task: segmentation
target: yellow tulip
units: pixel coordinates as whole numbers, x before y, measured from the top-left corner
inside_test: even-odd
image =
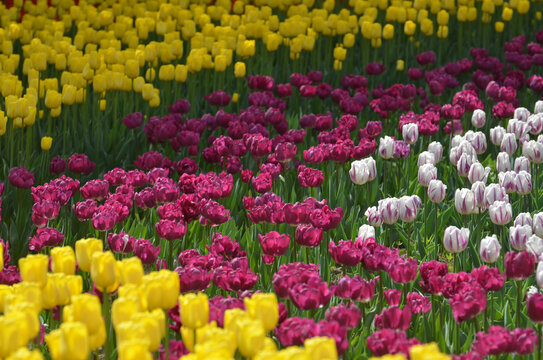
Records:
[[[72,247],[68,246],[64,247],[56,247],[51,250],[51,256],[52,260],[51,265],[52,271],[55,273],[63,273],[67,275],[75,275],[75,254]]]
[[[181,321],[184,326],[193,329],[199,328],[207,323],[209,318],[209,311],[208,298],[206,294],[199,292],[198,294],[188,293],[179,297],[179,304]]]
[[[468,10],[467,18],[469,22],[472,22],[476,20],[477,18],[477,8],[475,7],[469,7]]]
[[[44,151],[49,151],[51,147],[52,143],[52,137],[51,137],[46,136],[42,137],[40,145],[41,145],[41,149]]]
[[[8,286],[9,285],[0,284],[0,313],[3,313],[4,311],[4,306],[5,300],[7,296],[12,294],[14,292],[13,291],[12,287]]]
[[[266,334],[265,330],[261,321],[257,320],[245,320],[240,323],[239,327],[239,331],[237,335],[239,350],[242,355],[246,357],[252,357],[257,354],[264,345]]]
[[[388,40],[392,39],[394,35],[394,26],[391,24],[386,24],[383,29],[383,35],[382,33],[383,39]]]
[[[405,65],[405,64],[404,60],[400,59],[398,59],[396,63],[396,69],[399,73],[400,72],[404,71]]]
[[[443,39],[448,37],[448,26],[439,26],[438,29],[438,33],[437,31],[438,38]]]
[[[498,33],[502,33],[504,30],[504,23],[500,21],[496,21],[494,25],[495,25],[494,28],[495,26],[495,31]]]
[[[43,355],[36,349],[35,348],[32,352],[26,348],[20,348],[20,349],[16,351],[6,358],[6,360],[43,360]]]
[[[184,326],[181,326],[180,330],[183,342],[186,347],[190,352],[194,351],[195,339],[195,333],[194,329],[191,329]]]
[[[152,360],[152,356],[148,349],[147,343],[141,341],[138,339],[133,339],[135,340],[126,341],[119,344],[118,349],[118,360]]]
[[[122,285],[131,284],[139,285],[142,281],[144,273],[143,266],[140,259],[137,257],[131,257],[118,262],[118,266],[120,271],[120,282]]]
[[[30,57],[30,58],[32,62],[33,68],[40,72],[45,71],[47,67],[47,59],[46,54],[42,52],[37,52],[39,53],[32,53]]]
[[[444,26],[448,25],[449,19],[449,14],[446,10],[442,10],[438,12],[437,19],[438,25],[443,26]]]
[[[148,349],[152,352],[157,351],[160,345],[161,335],[163,331],[164,327],[161,328],[160,323],[156,317],[150,313],[146,312],[140,312],[132,315],[131,321],[136,322],[142,325],[145,329],[146,337],[149,342]]]
[[[25,317],[26,327],[28,331],[28,336],[31,338],[35,338],[39,334],[40,328],[40,321],[37,313],[33,304],[29,302],[23,301],[22,302],[18,302],[12,305],[10,305],[9,310],[6,314],[14,313],[15,312],[22,313]]]
[[[381,357],[373,357],[369,359],[371,360],[407,360],[405,356],[401,354],[395,354],[393,355],[385,355]]]
[[[88,330],[84,324],[80,322],[66,322],[61,324],[60,329],[62,331],[63,339],[65,343],[67,354],[69,354],[69,358],[75,360],[83,360],[87,359],[90,351]]]
[[[62,95],[55,90],[49,89],[46,93],[45,100],[45,104],[48,109],[53,109],[57,108],[61,106],[62,96]]]
[[[119,281],[119,276],[117,266],[114,255],[110,250],[106,252],[95,252],[92,257],[91,264],[91,278],[94,284],[102,291],[113,292],[118,287]]]
[[[184,83],[186,81],[188,72],[187,66],[185,65],[178,64],[175,68],[175,81],[178,82]]]
[[[511,8],[507,7],[503,7],[502,14],[502,20],[507,22],[511,20],[513,15],[513,11]]]
[[[0,318],[0,329],[2,329],[2,335],[0,338],[0,357],[4,358],[26,344],[30,338],[26,322],[26,316],[20,312],[14,312],[1,317]]]
[[[21,278],[24,281],[33,282],[37,283],[41,286],[45,285],[47,281],[47,273],[49,260],[47,256],[43,254],[37,254],[33,255],[27,255],[27,257],[19,259],[19,267]]]
[[[343,44],[345,48],[351,48],[353,47],[355,42],[355,38],[354,34],[350,33],[346,33],[348,34],[345,34],[343,40]]]
[[[237,93],[233,93],[232,96],[232,103],[238,103],[239,99],[239,94]]]
[[[416,25],[413,21],[409,20],[405,22],[404,27],[404,34],[408,36],[413,36],[416,30]]]
[[[224,72],[226,69],[227,64],[227,60],[225,55],[217,55],[214,60],[214,70],[217,72]]]
[[[75,101],[76,93],[77,90],[75,86],[69,84],[65,84],[63,87],[62,92],[62,104],[67,105],[73,105]]]
[[[410,359],[415,360],[448,360],[452,358],[445,354],[441,353],[436,343],[429,343],[422,345],[416,345],[410,348],[409,351]]]
[[[251,298],[245,297],[244,302],[247,311],[252,318],[261,321],[266,331],[271,331],[276,327],[279,318],[278,303],[276,295],[272,293],[256,293]]]
[[[159,79],[162,81],[170,81],[174,80],[175,74],[175,69],[174,65],[170,64],[166,65],[162,65],[159,70]]]
[[[88,330],[89,334],[93,334],[98,333],[104,322],[102,317],[100,301],[97,296],[85,293],[71,297],[71,305],[65,307],[67,313],[71,312],[72,321],[78,321],[84,323]],[[63,318],[67,318],[66,314]]]
[[[334,339],[327,337],[314,337],[306,340],[305,339],[304,346],[308,355],[310,359],[315,360],[337,360],[338,356],[336,346]]]
[[[520,0],[518,6],[517,10],[520,15],[523,15],[528,13],[530,8],[530,1],[524,0]]]
[[[61,53],[62,54],[57,54],[55,60],[55,69],[58,71],[64,71],[66,68],[67,62],[66,55]]]
[[[94,253],[103,251],[103,242],[100,240],[95,238],[79,239],[75,245],[75,249],[76,259],[79,267],[82,271],[89,272],[91,269],[91,260]]]
[[[234,356],[237,345],[236,335],[233,332],[217,327],[216,322],[212,322],[207,324],[200,328],[196,329],[196,344],[203,344],[209,341],[212,341],[216,343],[225,344],[229,352],[229,356],[233,357]]]
[[[295,346],[291,346],[281,350],[278,354],[280,359],[291,360],[312,360],[308,355],[304,348],[299,347]]]
[[[14,284],[12,288],[13,292],[6,294],[4,301],[1,301],[6,308],[11,304],[8,298],[10,294],[14,295],[14,300],[20,301],[24,301],[33,303],[37,314],[42,310],[42,291],[38,283],[28,282],[24,281],[20,283]]]

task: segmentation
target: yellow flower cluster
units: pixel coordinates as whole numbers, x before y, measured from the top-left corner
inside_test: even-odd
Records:
[[[499,33],[513,17],[528,14],[531,0],[484,0],[480,6],[473,0],[349,0],[349,7],[337,6],[334,0],[325,0],[319,8],[313,0],[256,0],[253,5],[249,0],[218,0],[210,5],[203,1],[176,0],[164,1],[121,0],[116,2],[82,1],[77,5],[71,0],[56,1],[55,7],[47,7],[47,0],[38,0],[36,5],[29,0],[20,0],[9,10],[0,5],[0,92],[6,100],[5,110],[0,113],[0,135],[5,133],[7,120],[12,118],[14,127],[32,126],[41,112],[41,104],[45,105],[51,117],[59,116],[63,108],[89,100],[89,91],[97,93],[96,106],[104,111],[106,104],[105,96],[109,92],[136,92],[152,107],[160,106],[160,92],[156,81],[185,83],[188,73],[196,73],[205,69],[223,73],[233,63],[236,78],[245,76],[245,61],[256,54],[259,41],[268,52],[277,51],[280,46],[287,46],[291,59],[297,59],[303,51],[312,51],[318,38],[340,36],[344,39],[334,50],[334,68],[340,69],[349,49],[359,42],[367,41],[375,48],[382,46],[382,42],[397,37],[396,26],[408,37],[415,36],[418,30],[424,36],[432,36],[437,26],[437,38],[448,38],[450,17],[455,17],[458,22],[491,22],[495,13],[501,13],[501,19],[494,24]],[[27,14],[18,22],[21,7]],[[285,18],[279,16],[279,11],[287,13]],[[184,58],[184,49],[190,50]]]

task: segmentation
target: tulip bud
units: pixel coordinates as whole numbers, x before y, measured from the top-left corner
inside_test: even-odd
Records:
[[[489,215],[492,222],[497,225],[504,225],[508,223],[512,220],[512,208],[511,204],[504,201],[497,201],[489,206]]]
[[[497,155],[496,164],[496,169],[498,173],[510,171],[511,169],[509,154],[505,152],[501,152]]]
[[[540,260],[537,266],[536,271],[536,281],[537,285],[541,288],[543,288],[543,261]]]
[[[504,128],[500,126],[496,126],[496,127],[490,129],[490,139],[493,144],[497,146],[501,145],[504,136],[506,132]]]
[[[521,157],[516,158],[514,164],[514,168],[513,166],[514,171],[518,173],[521,171],[531,172],[530,171],[530,163],[529,159],[523,156],[519,156]]]
[[[394,151],[394,141],[391,137],[387,136],[384,136],[386,137],[380,139],[379,150],[379,155],[384,159],[389,159],[393,157]]]
[[[530,162],[534,163],[535,164],[539,164],[543,163],[543,144],[533,140],[524,143],[522,148],[522,152],[524,156],[530,160]]]
[[[519,213],[515,219],[514,222],[514,226],[525,225],[529,225],[531,228],[532,226],[532,218],[530,213]]]
[[[431,180],[429,183],[427,192],[429,200],[435,203],[440,203],[444,200],[446,193],[447,186],[443,184],[444,183],[440,180]]]
[[[353,182],[358,185],[362,185],[366,183],[375,179],[377,173],[376,170],[376,164],[373,158],[369,157],[361,160],[355,161],[351,164],[351,168],[349,172],[350,177]]]
[[[471,164],[471,166],[468,175],[468,179],[472,184],[478,181],[483,181],[481,182],[486,183],[488,176],[490,172],[490,168],[488,167],[484,168],[482,164],[478,162]]]
[[[116,262],[113,254],[110,250],[106,252],[97,252],[93,253],[91,263],[91,278],[94,284],[102,291],[106,291],[110,293],[117,289],[119,282],[119,276]]]
[[[413,123],[409,123],[402,126],[402,135],[405,142],[409,144],[415,144],[418,139],[419,134],[418,131],[418,125]]]
[[[533,254],[536,259],[540,259],[542,254],[543,254],[543,238],[539,237],[536,235],[532,235],[527,241],[525,245],[526,245],[526,250],[532,254]]]
[[[264,327],[264,330],[269,331],[274,329],[278,323],[279,315],[278,304],[276,295],[273,293],[266,294],[262,293],[257,293],[250,298],[246,297],[244,300],[245,307],[251,318],[261,321]]]
[[[384,223],[389,224],[394,224],[398,220],[399,216],[399,200],[395,198],[388,198],[379,200],[378,205],[378,209],[382,219]]]
[[[206,294],[201,292],[197,294],[191,293],[179,296],[179,304],[181,321],[184,326],[191,329],[195,329],[203,326],[208,322],[209,314],[208,298]]]
[[[435,165],[435,158],[434,154],[428,151],[424,151],[420,153],[418,158],[417,165],[420,168],[422,165],[429,164]]]
[[[507,154],[512,155],[517,149],[518,145],[515,136],[515,134],[509,133],[505,133],[503,137],[500,147],[501,151],[504,152],[509,153]]]
[[[465,215],[474,213],[476,210],[475,199],[475,195],[470,189],[464,188],[462,189],[456,189],[455,196],[455,207],[458,213]]]
[[[469,171],[472,165],[477,161],[476,157],[466,153],[462,153],[459,158],[457,164],[457,168],[459,176],[463,177],[467,177],[469,173]]]
[[[144,272],[141,260],[137,257],[132,257],[121,260],[118,264],[120,275],[120,282],[122,285],[131,284],[139,285],[142,281]]]
[[[476,207],[480,208],[484,208],[485,206],[485,193],[486,187],[484,182],[480,181],[475,181],[472,185],[471,189],[475,196],[475,199]]]
[[[65,247],[55,247],[51,249],[51,256],[52,260],[51,265],[52,271],[55,273],[63,273],[67,275],[75,275],[75,255],[72,247],[67,246]]]
[[[44,136],[41,140],[41,149],[44,151],[49,151],[51,147],[52,143],[52,137]]]
[[[19,269],[22,280],[28,282],[34,282],[40,284],[43,288],[47,281],[47,273],[49,260],[47,256],[43,254],[37,254],[33,255],[28,255],[24,258],[19,259]]]
[[[418,180],[421,185],[425,187],[428,187],[431,181],[437,179],[437,168],[432,164],[425,164],[421,166],[420,166],[418,170]]]
[[[531,174],[525,171],[520,171],[515,178],[515,191],[520,195],[526,195],[530,193],[532,189]]]
[[[134,340],[124,341],[118,345],[118,360],[152,360],[153,358],[151,353],[148,349],[149,347],[148,343],[144,341],[142,343],[141,339],[132,339]]]
[[[380,227],[382,225],[383,221],[381,214],[377,207],[373,206],[375,207],[369,207],[365,212],[365,216],[367,217],[368,223],[372,226],[376,227]]]
[[[94,253],[103,251],[103,244],[101,240],[93,238],[86,239],[81,239],[77,241],[75,245],[75,249],[76,259],[79,267],[82,271],[89,272],[91,269],[91,260]]]
[[[521,226],[515,226],[509,228],[509,240],[512,247],[518,251],[522,251],[526,250],[526,243],[532,235],[532,228],[528,225]]]
[[[443,147],[440,142],[438,142],[437,141],[429,144],[428,149],[428,151],[434,155],[434,160],[435,158],[434,164],[436,164],[440,162],[442,158],[443,152]]]
[[[65,307],[63,315],[64,321],[76,321],[84,323],[90,335],[99,332],[99,329],[104,323],[102,316],[101,306],[100,301],[97,296],[85,293],[71,297],[71,305]]]
[[[450,226],[445,229],[443,241],[443,244],[446,250],[447,251],[453,253],[459,253],[463,251],[468,245],[470,232],[469,229],[465,228],[460,229],[454,226]]]
[[[337,360],[338,358],[337,350],[335,342],[332,338],[328,337],[311,337],[313,338],[306,339],[304,343],[304,347],[309,359],[316,360]]]
[[[481,258],[484,262],[489,264],[496,262],[500,254],[501,246],[498,239],[496,235],[491,235],[493,236],[488,236],[482,239],[480,245],[479,253]]]
[[[472,115],[471,121],[472,125],[476,128],[481,128],[485,125],[486,119],[486,115],[484,111],[480,109],[475,109]]]
[[[399,207],[400,219],[405,222],[413,222],[416,217],[418,211],[420,207],[421,202],[417,195],[412,196],[404,196],[399,199]]]
[[[236,78],[242,78],[245,76],[246,72],[246,67],[244,62],[236,62],[234,66],[234,73]]]
[[[533,114],[535,115],[530,115],[527,120],[529,129],[529,133],[533,135],[537,135],[540,134],[543,130],[543,118],[542,114]]]
[[[371,238],[375,238],[375,228],[370,225],[364,224],[359,227],[357,238],[362,239],[362,241],[364,241]]]

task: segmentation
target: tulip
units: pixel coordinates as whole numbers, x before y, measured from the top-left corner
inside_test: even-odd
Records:
[[[533,255],[526,251],[523,251],[518,253],[511,251],[506,254],[505,259],[505,270],[507,278],[514,280],[522,280],[527,278],[533,274],[535,263],[535,259]]]
[[[383,221],[380,210],[378,210],[378,208],[374,206],[375,207],[370,207],[365,211],[365,215],[370,225],[375,227],[379,227],[382,225]],[[542,224],[542,232],[543,230],[543,222]]]
[[[512,207],[510,203],[503,201],[495,201],[489,208],[489,215],[492,222],[497,225],[504,225],[509,223],[512,219]]]
[[[407,222],[411,222],[415,219],[421,203],[420,198],[416,195],[412,196],[405,196],[399,199],[399,211],[400,215],[399,216],[402,221]]]
[[[496,126],[498,127],[491,128],[490,131],[490,139],[493,144],[497,146],[501,145],[503,139],[505,134],[506,134],[506,130],[502,127],[500,126]]]
[[[472,115],[471,121],[472,125],[476,128],[481,128],[485,125],[486,119],[486,115],[484,111],[479,109],[475,109]]]
[[[399,211],[399,200],[395,198],[388,198],[379,200],[378,205],[378,210],[384,223],[389,224],[394,224],[398,219],[400,214]]]
[[[472,184],[478,181],[483,181],[481,182],[486,183],[488,176],[490,172],[490,168],[488,167],[485,168],[481,163],[477,162],[471,165],[468,175],[468,179]]]
[[[501,246],[498,239],[496,235],[491,235],[493,236],[488,236],[482,239],[480,245],[479,253],[482,260],[486,263],[494,263],[498,258],[500,254]]]
[[[537,285],[541,288],[543,288],[543,261],[539,261],[539,262],[536,269],[536,281]]]
[[[241,323],[239,331],[237,334],[239,350],[242,355],[246,357],[250,358],[256,355],[260,350],[263,346],[265,341],[266,335],[263,325],[260,321],[249,320],[245,320]]]
[[[179,305],[181,320],[182,324],[187,328],[194,329],[201,327],[208,322],[209,314],[208,298],[206,294],[201,292],[197,294],[190,293],[179,296]]]
[[[434,154],[428,151],[424,151],[420,153],[418,158],[417,165],[420,168],[422,165],[429,164],[435,165],[435,158]]]
[[[458,213],[465,215],[474,213],[476,210],[475,195],[470,189],[464,188],[462,189],[457,189],[455,193],[455,207]]]
[[[532,235],[526,242],[526,250],[532,254],[537,259],[539,259],[543,253],[543,238],[541,238],[536,235]]]
[[[33,282],[40,284],[43,288],[47,281],[48,257],[42,254],[36,254],[34,255],[28,255],[24,258],[19,259],[19,268],[22,281]]]
[[[384,136],[386,137],[380,139],[379,150],[379,155],[384,159],[390,159],[393,157],[394,151],[394,139],[388,136]]]
[[[428,187],[430,182],[437,179],[437,168],[432,164],[425,164],[421,166],[420,166],[418,170],[418,180],[421,185],[425,187]]]
[[[533,233],[538,236],[541,237],[543,237],[543,212],[538,213],[534,214],[533,219]]]
[[[514,134],[510,133],[506,133],[503,137],[500,147],[501,151],[511,155],[517,150],[518,145]]]
[[[367,165],[365,161],[359,160],[360,161],[355,161],[351,163],[351,167],[349,173],[349,175],[354,184],[358,185],[362,185],[369,181],[370,177],[370,170]]]
[[[543,323],[543,294],[537,292],[532,293],[528,293],[526,297],[527,309],[528,316],[534,323],[539,324]]]
[[[448,252],[454,253],[458,253],[462,252],[466,248],[469,241],[469,237],[470,233],[469,229],[465,228],[459,229],[454,226],[450,226],[445,229],[443,241],[443,245]]]
[[[117,289],[119,282],[119,273],[113,253],[109,251],[107,252],[97,252],[93,253],[90,272],[91,272],[91,278],[94,284],[102,291],[110,293]]]
[[[519,213],[515,219],[514,222],[514,226],[525,225],[529,225],[531,228],[532,226],[532,218],[530,213]]]
[[[134,340],[125,341],[119,344],[118,349],[118,360],[152,360],[153,357],[151,353],[148,349],[149,348],[148,343],[139,339],[132,339]]]
[[[440,142],[438,142],[437,141],[429,144],[428,149],[428,151],[434,155],[435,160],[435,164],[439,163],[441,161],[443,153],[443,147]]]
[[[244,301],[245,307],[251,318],[261,321],[265,331],[272,331],[276,326],[278,322],[279,316],[278,304],[276,295],[272,293],[268,294],[258,293],[249,298],[245,298]]]
[[[77,259],[78,266],[81,270],[86,272],[90,272],[91,268],[91,261],[94,253],[103,251],[103,243],[101,240],[93,238],[89,238],[87,239],[81,239],[76,242],[75,247],[76,261]]]
[[[518,226],[510,227],[509,236],[509,240],[512,247],[517,250],[520,251],[526,250],[526,243],[532,235],[532,230],[531,226],[527,225]]]
[[[476,156],[471,155],[466,153],[462,153],[459,158],[457,162],[457,168],[458,174],[463,177],[464,177],[468,176],[471,166],[477,161]]]
[[[309,359],[320,360],[338,360],[338,355],[336,345],[334,339],[327,337],[313,337],[305,340],[304,345],[305,350]]]
[[[522,155],[529,159],[529,161],[535,164],[539,164],[543,163],[543,144],[533,140],[524,143],[522,147]]]
[[[122,260],[116,264],[118,264],[120,278],[119,280],[122,285],[130,284],[139,285],[142,281],[144,273],[143,266],[141,260],[137,257],[131,257]]]
[[[375,239],[375,228],[370,225],[364,224],[359,227],[357,238],[363,240],[363,241],[367,240],[371,238]]]
[[[514,168],[513,166],[514,171],[518,173],[521,171],[531,172],[530,171],[530,163],[529,159],[523,156],[519,156],[521,157],[516,158],[514,162]]]
[[[444,200],[446,193],[447,186],[443,184],[444,183],[440,180],[431,180],[428,185],[428,192],[427,190],[428,197],[432,202],[436,203],[440,203]]]
[[[75,274],[76,263],[75,259],[75,255],[72,247],[67,246],[65,247],[56,247],[51,250],[51,259],[52,257],[51,267],[52,271],[56,273],[63,273],[69,275]]]
[[[527,172],[522,170],[517,175],[515,179],[515,188],[517,193],[521,195],[526,195],[530,193],[532,189],[531,175]]]
[[[402,126],[402,134],[404,141],[408,144],[415,144],[418,139],[419,134],[418,131],[418,125],[413,123],[409,123]]]

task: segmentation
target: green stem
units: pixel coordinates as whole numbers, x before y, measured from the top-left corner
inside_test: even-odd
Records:
[[[111,344],[110,340],[112,339],[111,328],[111,314],[110,297],[106,289],[104,289],[103,296],[103,313],[105,322],[106,334],[106,339],[104,345],[104,351],[105,359],[111,359]]]
[[[537,328],[539,335],[539,344],[537,352],[537,360],[541,360],[542,359],[543,341],[543,324],[539,323],[538,325],[537,323]]]
[[[521,311],[522,291],[522,281],[518,280],[520,281],[516,281],[517,293],[516,313],[516,328],[520,328]]]
[[[165,323],[165,335],[164,342],[165,356],[165,360],[169,360],[169,332],[170,330],[168,324],[168,316],[166,316]]]

